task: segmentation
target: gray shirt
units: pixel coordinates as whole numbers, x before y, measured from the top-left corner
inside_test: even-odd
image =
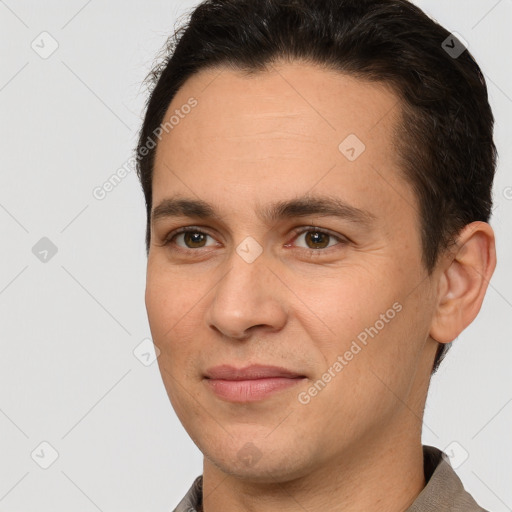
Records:
[[[423,445],[424,469],[426,485],[406,512],[489,512],[479,506],[468,492],[464,488],[461,481],[450,464],[448,456],[438,448]],[[202,510],[202,475],[197,477],[188,492],[173,512],[193,512]]]

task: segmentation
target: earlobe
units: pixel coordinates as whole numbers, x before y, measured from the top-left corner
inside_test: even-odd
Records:
[[[440,343],[448,343],[452,341],[472,322],[479,312],[491,277],[496,265],[496,256],[494,232],[488,223],[478,221],[466,225],[458,235],[455,246],[444,256],[445,268],[439,281],[436,311],[432,321],[430,336]]]

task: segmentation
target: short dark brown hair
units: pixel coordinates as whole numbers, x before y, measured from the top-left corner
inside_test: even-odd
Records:
[[[137,171],[145,197],[147,212],[146,249],[149,253],[152,198],[152,179],[156,144],[149,145],[176,93],[191,76],[202,70],[225,66],[251,74],[269,69],[272,62],[302,60],[321,65],[364,80],[390,84],[400,99],[400,121],[395,140],[398,157],[403,164],[399,171],[412,186],[418,199],[424,264],[430,275],[441,252],[450,246],[462,228],[473,221],[489,221],[492,207],[492,188],[497,156],[493,138],[494,119],[488,100],[487,89],[483,73],[468,50],[460,47],[462,43],[408,0],[205,0],[191,12],[190,19],[170,36],[163,50],[163,56],[147,78],[151,88],[136,151]],[[434,373],[450,345],[440,343],[433,366]],[[448,50],[454,46],[464,50],[459,56]]]

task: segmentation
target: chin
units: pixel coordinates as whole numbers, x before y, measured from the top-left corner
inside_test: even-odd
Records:
[[[283,439],[277,438],[273,440],[252,436],[253,442],[249,438],[236,442],[232,439],[226,439],[226,445],[218,444],[214,447],[199,447],[206,459],[224,473],[243,480],[254,483],[278,483],[288,482],[307,475],[311,468],[311,462],[306,455],[298,450],[299,442],[290,436],[288,438],[291,442],[288,447]]]

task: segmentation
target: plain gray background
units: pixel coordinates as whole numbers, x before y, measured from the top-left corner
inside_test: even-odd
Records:
[[[163,386],[156,362],[150,365],[152,349],[144,302],[146,256],[144,245],[145,212],[143,196],[133,171],[100,201],[92,193],[133,156],[146,94],[140,85],[179,16],[198,1],[30,1],[0,0],[1,65],[0,70],[0,228],[1,232],[0,297],[1,338],[0,369],[0,512],[172,511],[202,469],[202,457],[175,416]],[[491,223],[497,234],[498,264],[479,317],[458,339],[431,385],[424,425],[424,442],[448,451],[466,488],[482,506],[496,512],[512,510],[512,492],[509,469],[512,463],[512,390],[511,386],[512,248],[512,177],[511,164],[512,76],[510,68],[512,0],[424,0],[416,3],[450,30],[461,34],[486,75],[496,122],[495,138],[500,157],[494,192],[495,207]]]

